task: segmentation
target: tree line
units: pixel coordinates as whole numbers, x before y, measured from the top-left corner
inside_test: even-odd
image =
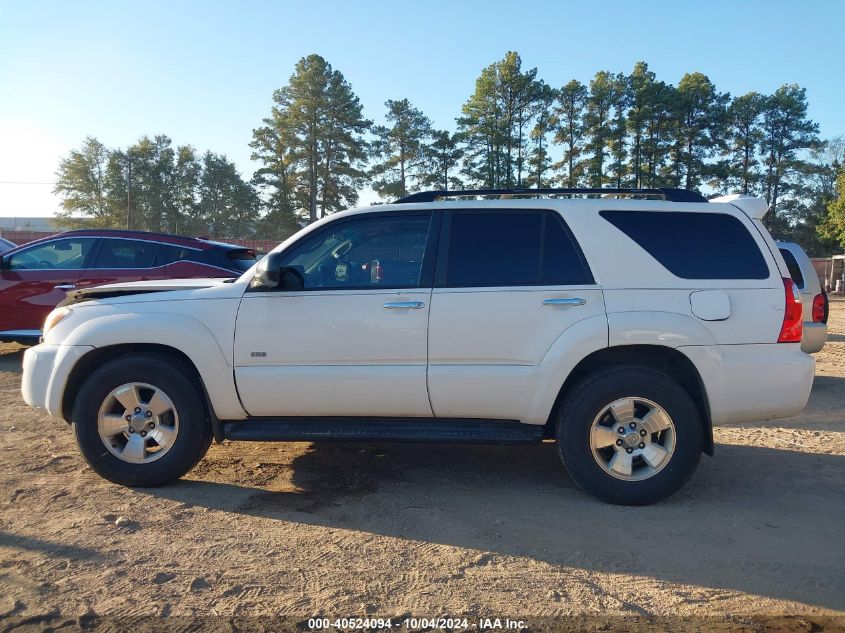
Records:
[[[676,85],[658,79],[645,62],[638,62],[630,73],[599,71],[587,84],[574,79],[557,88],[546,83],[535,68],[525,69],[517,52],[511,52],[482,70],[455,123],[454,132],[439,128],[407,99],[387,99],[384,125],[373,125],[345,76],[316,53],[299,60],[288,83],[273,93],[270,113],[251,134],[252,159],[261,165],[247,182],[225,156],[208,151],[200,156],[192,146],[174,147],[168,136],[144,137],[127,149],[108,149],[92,137],[60,163],[56,190],[63,198],[60,220],[68,225],[84,221],[96,224],[229,237],[259,236],[280,239],[322,216],[357,204],[360,190],[369,185],[386,202],[421,189],[571,187],[683,187],[714,195],[735,192],[764,196],[772,207],[765,220],[776,237],[799,241],[814,255],[827,254],[845,246],[845,178],[842,174],[845,143],[842,138],[821,140],[818,125],[808,118],[805,88],[787,83],[768,95],[752,92],[737,97],[721,91],[701,72],[686,73]]]

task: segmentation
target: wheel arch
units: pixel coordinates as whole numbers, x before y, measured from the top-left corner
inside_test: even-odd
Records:
[[[72,423],[72,414],[78,393],[88,375],[99,365],[121,357],[145,354],[159,357],[182,365],[189,374],[190,380],[197,387],[208,419],[213,431],[215,440],[222,443],[223,437],[222,424],[216,415],[207,389],[200,373],[192,359],[184,352],[171,346],[152,343],[129,343],[118,344],[92,349],[75,364],[68,377],[62,397],[61,411],[63,419]]]
[[[635,344],[606,347],[588,354],[571,371],[561,387],[546,425],[546,437],[554,437],[554,421],[566,396],[582,379],[598,370],[618,365],[634,365],[651,368],[672,377],[689,393],[701,413],[704,438],[704,452],[712,456],[714,452],[714,444],[708,396],[703,380],[694,363],[682,352],[675,348],[660,345]]]

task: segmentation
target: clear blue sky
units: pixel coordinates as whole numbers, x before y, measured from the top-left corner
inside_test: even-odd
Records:
[[[314,51],[322,55],[352,83],[370,119],[381,120],[386,98],[408,98],[440,127],[451,128],[481,69],[513,49],[521,54],[525,67],[536,66],[545,82],[558,87],[573,77],[587,82],[597,70],[629,71],[637,60],[645,60],[661,79],[675,84],[685,72],[702,71],[722,90],[736,95],[753,90],[769,93],[785,82],[795,82],[807,87],[811,117],[820,124],[823,138],[845,134],[845,82],[842,77],[845,48],[845,1],[831,1],[579,2],[426,1],[170,2],[52,2],[0,0],[0,181],[51,182],[60,157],[90,134],[110,146],[127,146],[143,134],[166,133],[176,142],[227,154],[248,178],[253,171],[248,146],[252,130],[270,110],[272,91],[286,83],[298,59]],[[0,185],[0,215],[49,215],[58,207],[48,185]]]

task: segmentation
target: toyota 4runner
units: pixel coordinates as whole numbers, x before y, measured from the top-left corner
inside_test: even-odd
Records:
[[[202,458],[212,440],[307,441],[327,440],[534,443],[554,440],[570,476],[592,495],[617,504],[647,504],[671,495],[692,475],[702,452],[713,455],[712,425],[795,415],[805,406],[813,381],[814,359],[801,351],[802,305],[783,258],[761,221],[767,206],[761,199],[735,195],[709,200],[687,190],[555,190],[422,191],[385,206],[354,209],[326,217],[292,236],[237,279],[134,282],[75,291],[45,320],[42,343],[25,352],[22,391],[27,404],[71,423],[80,450],[93,469],[108,480],[128,486],[156,486],[180,478]]]

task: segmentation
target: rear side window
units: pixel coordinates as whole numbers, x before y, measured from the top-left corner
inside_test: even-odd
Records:
[[[769,275],[768,267],[756,243],[747,229],[738,219],[726,214],[715,213],[662,212],[640,211],[618,211],[604,210],[599,214],[627,235],[673,274],[684,279],[767,279]]]
[[[804,278],[799,265],[792,252],[786,249],[779,249],[786,263],[790,276],[799,288],[799,289],[803,289],[805,284]]]
[[[101,240],[101,246],[91,267],[98,269],[128,269],[149,268],[153,267],[156,254],[156,244],[152,242],[126,239],[116,239],[106,238]]]
[[[539,212],[474,212],[452,212],[445,285],[451,287],[474,287],[540,285],[572,285],[594,283],[583,263],[580,253],[556,214]]]
[[[157,265],[164,265],[174,263],[181,261],[190,261],[198,263],[207,264],[211,263],[210,258],[206,251],[173,245],[160,244],[158,251]]]

